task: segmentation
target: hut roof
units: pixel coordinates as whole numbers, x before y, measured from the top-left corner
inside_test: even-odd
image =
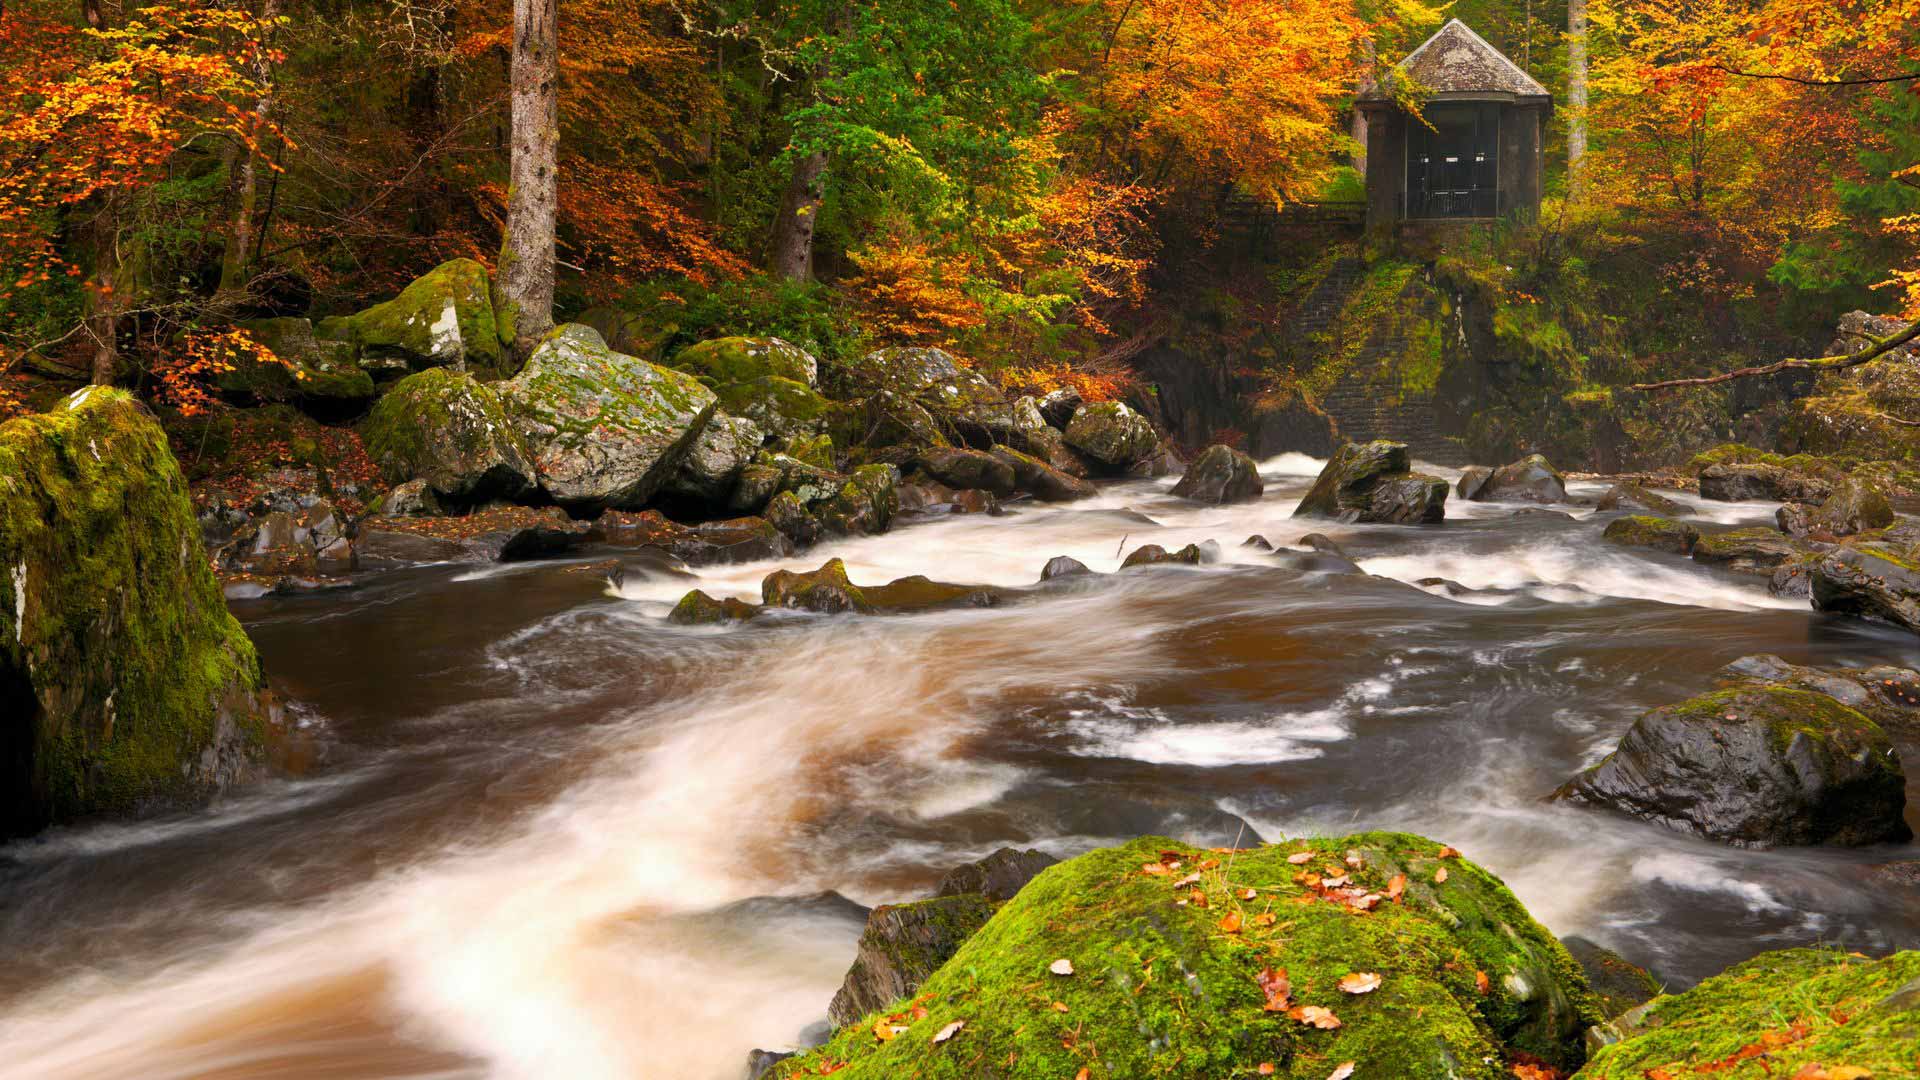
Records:
[[[1548,91],[1522,69],[1458,19],[1452,19],[1397,66],[1405,75],[1438,96],[1509,95],[1518,98],[1550,98]],[[1378,99],[1383,96],[1377,87],[1371,86],[1363,90],[1361,97]]]

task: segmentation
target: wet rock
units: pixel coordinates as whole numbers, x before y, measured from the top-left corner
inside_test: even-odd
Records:
[[[1481,491],[1485,488],[1493,473],[1490,467],[1476,465],[1464,468],[1456,486],[1457,494],[1463,499],[1471,501],[1477,499]]]
[[[158,423],[130,394],[92,386],[67,397],[51,410],[0,423],[0,744],[0,836],[15,836],[85,815],[114,814],[200,802],[262,773],[266,748],[280,721],[253,644],[230,613],[208,564],[184,479]]]
[[[1780,530],[1799,539],[1813,535],[1828,539],[1850,536],[1876,529],[1883,529],[1894,524],[1896,517],[1887,497],[1873,484],[1843,476],[1835,484],[1833,494],[1816,508],[1802,503],[1785,503],[1775,515]]]
[[[1070,387],[1061,387],[1046,394],[1038,401],[1038,409],[1043,418],[1050,426],[1063,431],[1069,426],[1073,418],[1085,401],[1079,391]]]
[[[672,477],[717,410],[715,395],[687,374],[612,352],[594,330],[570,323],[548,333],[517,377],[495,386],[536,462],[538,483],[561,506],[588,513],[609,509],[640,509]]]
[[[1067,556],[1056,556],[1049,560],[1044,566],[1040,576],[1040,581],[1048,581],[1066,577],[1089,575],[1093,572],[1084,564],[1077,560]]]
[[[844,414],[836,413],[834,425],[847,445],[880,448],[896,446],[921,447],[947,446],[949,441],[930,412],[910,398],[892,391],[881,390],[850,407]]]
[[[984,858],[952,869],[941,878],[937,893],[941,897],[969,894],[978,894],[995,903],[1003,903],[1013,898],[1022,888],[1042,871],[1061,861],[1036,849],[1021,850],[1003,847]]]
[[[916,461],[920,469],[935,480],[957,489],[981,489],[1003,497],[1015,492],[1015,471],[1007,462],[990,453],[967,449],[947,447],[923,450]]]
[[[1691,553],[1693,560],[1704,564],[1717,565],[1739,572],[1770,575],[1777,567],[1806,555],[1810,549],[1772,529],[1754,527],[1702,534],[1695,543]]]
[[[1242,542],[1241,547],[1264,552],[1270,552],[1275,550],[1275,546],[1263,536],[1255,534],[1250,536]]]
[[[1809,568],[1811,599],[1816,610],[1886,622],[1920,634],[1920,546],[1905,546],[1884,542],[1870,542],[1838,547],[1819,557]]]
[[[756,459],[753,463],[744,466],[737,477],[731,494],[726,505],[728,510],[742,514],[759,514],[779,490],[786,472],[773,463]]]
[[[1606,1016],[1616,1017],[1659,996],[1662,991],[1661,983],[1645,968],[1628,961],[1615,952],[1583,937],[1571,935],[1560,940],[1587,976],[1588,982],[1600,1000]]]
[[[843,536],[876,535],[888,531],[898,510],[898,475],[892,466],[875,464],[859,467],[848,477],[835,494],[812,510],[825,534]]]
[[[1066,443],[1098,464],[1116,472],[1122,471],[1152,456],[1159,447],[1159,439],[1150,422],[1142,415],[1120,402],[1100,402],[1080,406],[1065,432]]]
[[[840,375],[850,398],[867,398],[886,390],[914,402],[930,414],[938,426],[981,446],[1005,441],[1013,426],[1013,409],[998,388],[941,348],[898,347],[878,350],[844,365]]]
[[[1318,551],[1302,552],[1284,549],[1271,552],[1272,559],[1281,566],[1303,573],[1328,574],[1354,574],[1363,572],[1357,563],[1343,556]]]
[[[1005,513],[993,493],[975,488],[954,492],[950,505],[950,512],[958,514],[987,514],[991,516],[998,516]]]
[[[746,419],[716,414],[684,456],[673,475],[661,489],[666,493],[719,506],[727,505],[743,470],[754,460],[763,443],[763,435],[753,422]]]
[[[1013,473],[1015,487],[1044,502],[1068,502],[1095,496],[1099,490],[1092,483],[1056,468],[1037,458],[1005,446],[995,446],[991,454],[1010,468]]]
[[[1818,559],[1818,555],[1807,555],[1783,563],[1773,569],[1769,576],[1768,590],[1771,595],[1798,599],[1810,599],[1812,591],[1811,568]]]
[[[1567,502],[1567,493],[1563,476],[1540,453],[1532,455],[1494,470],[1467,495],[1468,475],[1464,473],[1460,482],[1462,497],[1475,501],[1562,503]]]
[[[668,621],[676,625],[716,625],[748,621],[760,613],[761,607],[730,597],[715,599],[701,590],[693,590],[678,601],[668,617]]]
[[[1185,461],[1171,441],[1162,440],[1151,454],[1127,467],[1124,475],[1131,478],[1148,479],[1179,475],[1186,466]]]
[[[754,1049],[748,1052],[746,1080],[763,1080],[777,1064],[795,1056],[795,1051],[773,1051],[762,1049]]]
[[[1890,732],[1920,733],[1920,671],[1886,665],[1864,668],[1823,669],[1790,664],[1775,654],[1758,654],[1737,659],[1719,672],[1721,680],[1732,687],[1774,684],[1820,693],[1864,714]]]
[[[1351,557],[1343,547],[1322,533],[1315,532],[1304,535],[1295,541],[1295,546],[1308,548],[1315,551],[1350,559]]]
[[[1633,515],[1620,518],[1608,524],[1602,535],[1606,541],[1624,546],[1643,547],[1667,551],[1682,555],[1690,555],[1701,535],[1698,529],[1689,523],[1648,515]]]
[[[1251,457],[1228,446],[1216,445],[1208,448],[1199,455],[1171,491],[1176,496],[1202,502],[1219,504],[1252,500],[1260,497],[1265,489],[1257,464]]]
[[[798,548],[805,548],[816,542],[820,534],[820,525],[795,493],[788,491],[776,495],[766,505],[763,512],[764,519]]]
[[[424,480],[415,479],[396,485],[377,501],[373,508],[378,513],[394,517],[440,515],[448,512],[449,508],[443,505]]]
[[[1911,838],[1904,819],[1905,774],[1884,731],[1866,716],[1823,694],[1776,685],[1719,691],[1649,712],[1637,720],[1612,755],[1559,788],[1554,798],[1613,810],[1739,846],[1826,844],[1852,846]]]
[[[1664,517],[1674,517],[1686,514],[1686,508],[1678,502],[1655,493],[1641,485],[1629,483],[1620,483],[1613,486],[1599,498],[1597,509],[1604,513],[1625,506],[1639,508]]]
[[[1362,444],[1347,443],[1336,452],[1294,512],[1295,517],[1325,517],[1351,521],[1401,524],[1441,522],[1449,486],[1440,478],[1411,472],[1406,444],[1383,440]]]
[[[1570,521],[1576,520],[1572,514],[1543,507],[1526,507],[1512,511],[1507,515],[1508,519]]]
[[[472,561],[472,553],[458,540],[400,529],[385,527],[400,519],[373,518],[361,523],[355,546],[358,565],[363,570],[388,570],[439,563]]]
[[[458,510],[495,499],[520,499],[534,492],[536,471],[531,453],[495,388],[464,372],[438,368],[403,378],[380,399],[361,428],[367,452],[391,484],[419,478],[440,505]]]
[[[1702,498],[1720,501],[1750,501],[1759,500],[1819,503],[1831,495],[1840,471],[1827,462],[1805,456],[1785,458],[1730,443],[1693,458]]]
[[[510,336],[497,318],[492,305],[487,270],[471,259],[456,259],[440,265],[408,285],[397,297],[348,317],[324,320],[316,329],[320,337],[350,342],[360,353],[362,367],[377,373],[398,374],[430,367],[469,365],[496,370],[504,368]]]
[[[915,995],[926,979],[935,973],[993,915],[994,905],[981,895],[946,896],[901,905],[883,905],[871,911],[852,967],[828,1008],[829,1017],[836,1026],[850,1025],[867,1014]]]
[[[1416,580],[1415,584],[1423,589],[1438,590],[1453,598],[1472,594],[1477,591],[1455,580],[1439,577],[1427,577]]]
[[[1181,565],[1199,565],[1217,561],[1219,557],[1219,546],[1212,540],[1199,544],[1190,544],[1174,552],[1169,552],[1157,544],[1145,544],[1128,554],[1119,568],[1123,570],[1139,566],[1176,564]]]
[[[836,557],[814,572],[775,571],[762,581],[762,599],[767,606],[810,611],[823,614],[854,612],[865,614],[903,614],[950,608],[994,606],[1005,592],[993,587],[936,582],[922,576],[905,577],[880,586],[857,586],[849,580],[844,563]]]
[[[593,521],[589,533],[590,541],[620,547],[658,547],[691,566],[754,562],[786,557],[794,552],[794,544],[767,519],[759,517],[743,517],[688,526],[671,521],[655,510],[636,513],[609,511]]]

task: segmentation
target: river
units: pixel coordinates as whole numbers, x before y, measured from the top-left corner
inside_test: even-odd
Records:
[[[1600,541],[1607,515],[1514,513],[1514,506],[1454,503],[1440,528],[1340,526],[1288,518],[1321,463],[1292,454],[1264,463],[1265,498],[1224,509],[1174,500],[1167,480],[1112,485],[1090,502],[930,520],[772,563],[668,573],[636,556],[617,586],[599,560],[421,569],[378,576],[355,590],[236,607],[319,757],[309,771],[177,817],[64,829],[0,850],[0,1077],[20,1080],[458,1077],[735,1080],[749,1047],[788,1045],[823,1016],[858,938],[860,905],[925,895],[944,869],[1011,843],[1065,855],[1151,831],[1217,844],[1380,827],[1413,829],[1454,845],[1503,876],[1546,926],[1602,941],[1682,986],[1760,950],[1821,940],[1869,951],[1920,945],[1920,896],[1868,884],[1873,865],[1917,856],[1914,849],[1742,851],[1600,814],[1544,804],[1540,796],[1607,751],[1640,711],[1709,689],[1718,666],[1758,651],[1813,665],[1920,664],[1920,641],[1899,631],[1821,616],[1747,578]],[[689,587],[755,598],[765,573],[844,557],[856,583],[921,573],[940,579],[1026,587],[1054,554],[1109,572],[1136,545],[1222,542],[1224,562],[1073,579],[999,607],[901,617],[797,616],[724,629],[670,627],[663,615]],[[1256,532],[1283,546],[1312,530],[1334,536],[1372,576],[1300,572],[1238,542]],[[1773,505],[1708,503],[1678,496],[1703,522],[1769,524]],[[1445,577],[1476,590],[1457,597],[1412,582]]]

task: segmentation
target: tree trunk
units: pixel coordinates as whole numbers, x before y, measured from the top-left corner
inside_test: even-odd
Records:
[[[823,184],[827,161],[824,153],[815,152],[797,159],[774,226],[770,249],[769,269],[774,275],[792,281],[806,281],[812,277],[813,245],[817,216],[824,197]]]
[[[1584,196],[1586,184],[1587,116],[1588,96],[1588,33],[1587,0],[1568,0],[1568,76],[1567,99],[1568,121],[1568,166],[1569,196],[1576,200]]]
[[[557,0],[514,0],[514,38],[511,62],[511,138],[508,218],[494,282],[495,305],[512,331],[512,347],[516,358],[525,359],[553,324],[557,198],[558,101]]]
[[[90,381],[96,385],[112,385],[116,379],[120,360],[117,342],[120,315],[123,308],[125,283],[121,281],[118,247],[118,199],[114,193],[108,192],[91,225],[92,268],[87,295],[86,319],[88,333],[96,344],[91,364]]]
[[[259,141],[266,128],[273,101],[272,67],[268,52],[273,20],[278,17],[278,0],[263,0],[260,14],[265,25],[254,59],[254,75],[260,88],[249,121],[249,143],[238,148],[241,158],[235,192],[233,213],[222,263],[220,290],[226,292],[243,287],[250,266],[257,201]]]

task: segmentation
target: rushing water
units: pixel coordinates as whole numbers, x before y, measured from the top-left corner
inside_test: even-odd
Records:
[[[668,573],[635,560],[619,588],[592,562],[420,570],[381,577],[352,592],[249,605],[240,613],[323,756],[309,777],[265,785],[195,815],[59,831],[0,852],[0,1078],[288,1077],[736,1078],[749,1047],[789,1045],[820,1018],[850,959],[860,912],[825,889],[867,904],[925,894],[943,869],[1010,843],[1064,855],[1149,831],[1216,843],[1378,827],[1410,828],[1447,841],[1499,872],[1550,929],[1593,937],[1683,983],[1765,948],[1826,939],[1869,951],[1920,944],[1920,898],[1868,884],[1870,869],[1912,849],[1739,851],[1605,815],[1542,804],[1540,796],[1607,750],[1640,710],[1708,689],[1715,668],[1755,651],[1815,664],[1920,663],[1915,639],[1767,596],[1763,582],[1600,543],[1605,518],[1455,504],[1444,528],[1339,527],[1288,520],[1318,463],[1291,455],[1265,463],[1269,494],[1257,504],[1209,509],[1170,498],[1165,481],[1116,485],[1091,502],[931,521],[814,551],[784,564],[798,569],[841,555],[858,583],[909,575],[1025,587],[1057,553],[1112,571],[1125,549],[1219,538],[1226,562],[1061,582],[1000,608],[887,618],[793,616],[725,630],[672,628],[662,616],[690,586],[751,597],[773,563]],[[1336,537],[1373,576],[1302,573],[1237,543],[1253,532],[1284,545],[1315,528]],[[1688,503],[1701,518],[1727,524],[1767,521],[1771,505]],[[1459,597],[1411,582],[1444,576],[1476,590]]]

